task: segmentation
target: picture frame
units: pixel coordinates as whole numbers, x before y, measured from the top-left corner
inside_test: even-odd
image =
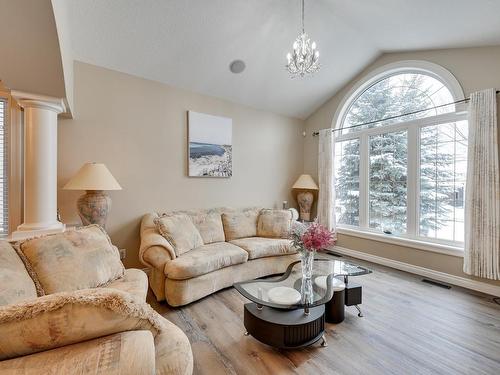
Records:
[[[232,177],[232,119],[193,111],[188,111],[188,177],[201,177],[228,178]]]

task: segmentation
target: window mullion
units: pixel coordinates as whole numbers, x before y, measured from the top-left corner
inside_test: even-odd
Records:
[[[412,237],[416,236],[418,232],[418,214],[419,178],[419,127],[415,126],[410,126],[408,129],[408,155],[407,178],[407,234]]]
[[[368,135],[364,134],[360,138],[360,165],[359,188],[359,212],[360,216],[359,221],[359,226],[362,228],[369,228],[369,139]]]

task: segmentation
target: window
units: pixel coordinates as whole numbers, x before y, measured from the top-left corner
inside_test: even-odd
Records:
[[[7,137],[7,124],[8,101],[0,96],[0,237],[8,235],[9,229],[8,200],[8,178]]]
[[[430,64],[414,63],[382,69],[353,90],[336,116],[336,126],[339,130],[336,137],[335,156],[336,198],[335,207],[339,228],[349,227],[364,231],[389,234],[394,236],[463,247],[464,235],[464,204],[467,157],[467,127],[466,114],[459,106],[451,103],[464,98],[457,81],[442,68]]]

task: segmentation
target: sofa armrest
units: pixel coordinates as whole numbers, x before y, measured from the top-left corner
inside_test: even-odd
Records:
[[[160,316],[148,305],[129,294],[121,291],[104,288],[80,290],[75,292],[66,292],[58,293],[15,304],[7,305],[0,308],[0,360],[21,356],[51,349],[121,332],[139,330],[150,330],[154,336],[166,328]]]
[[[95,374],[146,375],[154,375],[156,364],[154,339],[150,331],[136,331],[122,332],[45,351],[6,360],[0,361],[0,374],[18,375],[51,374],[79,375],[91,373]]]
[[[166,262],[176,258],[174,250],[170,244],[158,231],[154,223],[154,219],[159,216],[155,213],[144,214],[141,224],[141,228],[140,232],[141,240],[139,255],[140,260],[144,265],[163,270]]]
[[[181,329],[163,317],[160,318],[165,328],[154,338],[155,346],[156,368],[156,375],[167,374],[192,375],[193,370],[193,356],[190,343],[187,337]]]

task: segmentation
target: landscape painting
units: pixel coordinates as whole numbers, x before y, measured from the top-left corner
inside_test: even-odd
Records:
[[[192,111],[188,111],[189,162],[188,173],[190,177],[222,177],[226,178],[232,176],[232,119],[200,113]]]

